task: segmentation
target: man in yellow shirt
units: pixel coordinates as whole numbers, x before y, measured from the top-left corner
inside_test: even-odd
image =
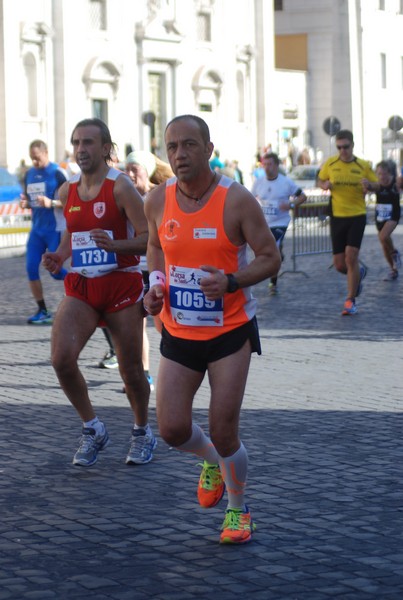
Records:
[[[333,260],[335,268],[340,272],[347,275],[347,298],[344,304],[342,315],[354,315],[357,311],[355,299],[362,291],[362,281],[366,274],[366,269],[363,265],[359,266],[359,252],[364,233],[366,222],[365,188],[362,180],[376,182],[377,178],[369,163],[362,159],[357,158],[353,153],[354,143],[352,131],[346,130],[340,130],[336,135],[336,145],[339,155],[331,157],[323,164],[318,175],[318,184],[324,190],[331,190],[332,198],[332,211],[330,224],[333,252]]]

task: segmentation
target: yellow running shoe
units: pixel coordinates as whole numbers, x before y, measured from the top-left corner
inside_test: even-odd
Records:
[[[241,544],[249,542],[252,538],[252,534],[255,530],[256,526],[253,522],[248,507],[245,507],[245,511],[238,509],[227,509],[222,527],[222,531],[220,537],[220,543],[227,544]]]
[[[199,481],[197,494],[199,503],[203,508],[210,508],[215,506],[222,499],[225,489],[225,487],[219,466],[216,464],[210,464],[205,461],[203,462]]]

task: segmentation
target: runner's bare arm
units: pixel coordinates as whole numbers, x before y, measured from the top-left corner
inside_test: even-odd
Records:
[[[164,207],[165,189],[165,185],[161,185],[149,193],[145,202],[145,211],[147,219],[149,231],[149,236],[147,248],[147,262],[150,273],[157,271],[165,275],[165,261],[158,234],[158,227],[161,221]],[[144,305],[147,311],[152,315],[156,315],[161,311],[163,304],[165,286],[158,284],[154,286],[150,280],[151,287],[144,299]]]
[[[164,257],[159,238],[158,229],[161,222],[164,208],[165,190],[165,185],[161,185],[150,191],[146,198],[144,207],[148,225],[149,236],[147,248],[147,261],[150,272],[156,270],[163,272],[165,271],[165,264]]]

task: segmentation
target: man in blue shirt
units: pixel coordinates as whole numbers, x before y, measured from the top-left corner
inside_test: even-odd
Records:
[[[38,306],[37,312],[27,319],[29,324],[52,324],[52,315],[47,309],[44,299],[42,285],[39,274],[39,268],[41,261],[42,255],[46,250],[55,251],[60,243],[61,234],[65,227],[65,223],[60,201],[57,198],[57,193],[60,186],[65,182],[67,178],[63,170],[55,163],[49,162],[47,145],[42,140],[35,140],[30,144],[29,151],[33,166],[27,171],[24,181],[24,192],[21,196],[20,204],[22,208],[32,208],[32,228],[27,242],[26,267],[31,292]],[[63,280],[67,271],[63,269],[53,278]]]
[[[212,170],[219,171],[219,170],[224,168],[225,167],[225,163],[221,161],[220,156],[220,152],[216,148],[213,153],[213,158],[210,159],[209,163]]]

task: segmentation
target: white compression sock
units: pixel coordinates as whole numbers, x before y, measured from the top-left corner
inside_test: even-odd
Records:
[[[248,457],[247,452],[241,441],[240,447],[232,456],[226,457],[219,456],[219,462],[221,473],[225,483],[228,496],[228,508],[234,508],[243,510],[245,506],[244,499],[244,493],[246,484],[248,465]]]
[[[192,424],[192,433],[190,438],[183,444],[177,447],[178,450],[186,452],[193,453],[207,461],[210,464],[218,464],[218,454],[210,438],[206,436],[202,429],[196,424]]]

